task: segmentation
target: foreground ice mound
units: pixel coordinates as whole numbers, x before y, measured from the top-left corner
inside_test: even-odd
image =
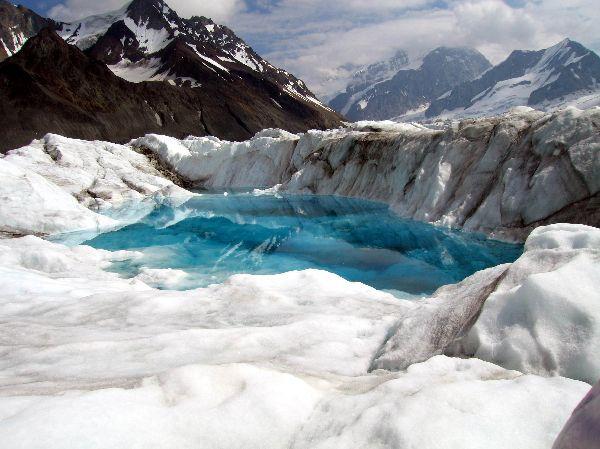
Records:
[[[438,296],[422,304],[398,298],[326,272],[311,270],[271,276],[236,275],[224,284],[183,292],[154,290],[145,283],[165,273],[146,273],[146,277],[126,280],[104,270],[109,264],[137,254],[96,250],[81,246],[70,248],[33,237],[0,240],[0,313],[3,356],[0,362],[0,440],[8,447],[36,448],[65,447],[75,440],[78,448],[182,447],[239,448],[438,447],[477,449],[482,446],[503,449],[517,438],[529,449],[549,448],[571,411],[589,389],[589,384],[565,378],[524,375],[481,360],[437,356],[402,371],[373,370],[373,357],[401,322],[414,322],[405,344],[424,360],[432,356],[436,338],[446,342],[464,331],[475,318],[483,278],[493,279],[508,268],[503,281],[534,278],[533,272],[547,270],[548,276],[593,251],[587,246],[597,238],[593,234],[582,248],[583,234],[598,230],[557,226],[554,232],[540,230],[534,247],[560,244],[557,248],[540,250],[538,265],[530,260],[530,250],[517,263],[474,275],[458,285],[444,288]],[[599,346],[594,333],[579,352],[591,358]],[[577,283],[598,285],[598,278],[579,277]],[[548,300],[549,314],[555,313],[551,294],[542,292]],[[588,309],[590,322],[597,322],[597,309]],[[554,341],[539,334],[540,346]],[[559,332],[573,323],[555,323]]]
[[[600,229],[574,225],[554,225],[535,230],[527,240],[525,254],[510,267],[496,290],[486,301],[479,318],[462,343],[464,353],[497,363],[511,369],[548,375],[560,375],[595,383],[600,377]]]
[[[0,176],[3,181],[0,185],[0,232],[11,234],[50,234],[79,230],[105,230],[117,226],[118,222],[96,212],[135,202],[137,209],[131,207],[130,220],[142,216],[153,208],[156,201],[170,200],[176,203],[190,198],[191,194],[163,177],[146,156],[137,153],[127,146],[101,142],[80,141],[50,134],[26,147],[12,151],[0,159]],[[142,201],[153,199],[145,205]]]
[[[103,447],[115,449],[152,448],[294,449],[383,448],[402,448],[505,449],[516,441],[528,449],[548,449],[577,400],[590,389],[586,384],[562,378],[547,379],[506,370],[482,361],[453,359],[439,356],[409,369],[406,373],[384,376],[333,377],[321,378],[311,375],[298,375],[252,364],[195,365],[180,367],[139,381],[127,387],[72,391],[57,395],[0,397],[0,436],[5,446],[26,449],[69,448],[75,441],[78,449]]]
[[[472,356],[523,372],[545,375],[559,375],[594,383],[600,378],[600,229],[578,225],[564,225],[559,224],[536,229],[526,242],[524,255],[514,263],[482,271],[453,286],[443,287],[430,299],[420,302],[417,308],[399,320],[395,333],[385,344],[374,361],[373,368],[403,369],[414,363],[443,352],[451,354]]]

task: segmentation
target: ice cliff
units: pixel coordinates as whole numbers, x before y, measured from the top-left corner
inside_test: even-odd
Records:
[[[353,196],[386,202],[403,217],[523,240],[535,226],[558,222],[583,223],[596,226],[600,224],[599,192],[600,188],[600,108],[583,111],[572,108],[551,115],[522,108],[504,116],[457,122],[437,130],[416,125],[369,122],[331,131],[312,131],[299,136],[275,130],[262,131],[249,141],[232,143],[212,138],[191,138],[181,141],[161,136],[150,135],[132,142],[132,146],[148,149],[157,154],[166,166],[202,187],[211,188],[260,186],[281,188],[288,191]]]

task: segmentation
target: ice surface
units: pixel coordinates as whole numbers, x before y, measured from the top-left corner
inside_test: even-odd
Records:
[[[0,440],[5,447],[38,448],[150,447],[267,448],[388,447],[409,448],[505,448],[517,444],[533,449],[549,448],[590,385],[599,378],[600,230],[580,225],[555,225],[537,229],[527,241],[525,253],[514,263],[479,272],[457,285],[443,287],[425,301],[401,300],[388,293],[315,269],[261,276],[238,274],[219,284],[186,291],[158,290],[181,284],[188,277],[173,267],[145,267],[132,279],[119,278],[109,267],[146,257],[138,252],[112,252],[84,246],[69,247],[32,236],[0,240],[0,373]],[[127,145],[77,141],[50,135],[0,159],[0,221],[3,234],[48,233],[78,230],[93,232],[147,218],[161,204],[177,212],[160,219],[161,227],[176,226],[190,216],[184,205],[192,194],[171,184],[136,147],[151,149],[171,168],[211,187],[265,187],[281,198],[286,191],[341,194],[386,201],[410,217],[473,229],[494,229],[523,219],[530,220],[598,192],[595,122],[598,112],[569,110],[551,116],[523,110],[507,119],[481,120],[438,131],[411,127],[371,131],[368,127],[293,135],[277,130],[264,131],[248,142],[231,143],[212,138],[177,140],[151,135]],[[490,185],[480,205],[471,195]],[[517,136],[524,132],[531,136],[524,147]]]
[[[525,254],[510,267],[497,289],[487,300],[477,321],[462,343],[464,352],[512,369],[546,375],[559,375],[594,383],[600,378],[600,229],[575,225],[553,225],[535,230],[527,241]]]
[[[212,138],[189,138],[182,141],[151,134],[132,143],[153,151],[171,169],[207,188],[270,187],[281,184],[280,191],[348,196],[387,202],[400,216],[520,240],[540,222],[561,220],[555,214],[571,214],[570,219],[579,222],[586,217],[578,217],[579,210],[570,209],[576,202],[588,200],[600,191],[599,139],[595,126],[600,117],[600,108],[581,111],[571,107],[553,115],[522,108],[502,117],[459,122],[434,130],[420,125],[386,122],[362,122],[343,129],[308,132],[298,136],[283,132],[258,135],[246,142],[227,142]]]
[[[482,447],[504,449],[516,440],[529,449],[547,449],[569,412],[588,385],[560,378],[548,379],[522,375],[476,360],[468,361],[438,357],[396,376],[366,376],[353,378],[300,376],[248,364],[228,364],[217,366],[195,365],[178,368],[143,380],[128,388],[119,387],[90,391],[73,391],[62,395],[15,397],[0,402],[0,413],[8,417],[0,423],[0,432],[5,445],[26,449],[56,447],[82,449],[104,447],[129,449],[133,448],[275,448],[435,448],[477,449]]]
[[[372,356],[400,316],[412,314],[417,305],[321,271],[312,270],[272,276],[238,275],[222,285],[187,292],[155,291],[138,280],[127,281],[103,270],[111,260],[132,256],[126,253],[112,253],[79,246],[71,249],[32,236],[0,242],[0,313],[3,356],[0,362],[0,439],[6,447],[37,448],[155,447],[262,448],[364,447],[481,448],[503,448],[516,439],[532,449],[549,447],[578,401],[590,389],[588,384],[568,379],[525,376],[479,360],[463,360],[439,356],[400,372],[376,371],[367,375]]]
[[[120,214],[120,218],[126,222],[136,220],[153,210],[155,204],[163,202],[176,205],[194,196],[162,177],[145,156],[133,151],[130,147],[103,142],[88,142],[49,134],[42,139],[34,141],[28,146],[10,152],[0,159],[0,170],[3,181],[0,185],[0,231],[11,234],[49,234],[80,230],[99,231],[117,227],[121,222],[99,214],[95,211],[127,206],[127,214]]]

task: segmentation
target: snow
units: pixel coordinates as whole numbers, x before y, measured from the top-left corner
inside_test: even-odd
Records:
[[[312,96],[302,93],[301,89],[298,89],[298,86],[291,82],[288,82],[288,84],[284,86],[284,91],[292,96],[300,99],[304,101],[312,103],[320,107],[329,111],[333,111],[332,109],[322,104],[319,100]]]
[[[0,439],[5,447],[38,448],[150,447],[275,448],[401,447],[477,449],[483,447],[503,449],[517,442],[528,449],[549,448],[573,409],[600,375],[600,285],[600,230],[580,225],[554,225],[536,229],[527,240],[525,253],[517,262],[480,272],[423,300],[405,300],[321,270],[296,271],[272,276],[234,275],[223,283],[189,291],[161,290],[185,286],[185,272],[141,267],[139,276],[127,280],[110,271],[111,264],[141,258],[137,252],[97,250],[86,246],[65,246],[33,236],[0,239],[0,340],[4,348],[0,364]],[[406,152],[428,147],[441,133],[415,125],[383,124],[383,132],[369,131],[371,124],[325,132],[315,131],[299,136],[279,130],[264,130],[247,142],[227,142],[211,137],[180,140],[151,134],[125,145],[83,141],[49,135],[0,159],[0,221],[3,232],[39,234],[115,227],[138,219],[162,202],[181,203],[192,194],[171,184],[136,148],[150,149],[171,169],[212,187],[259,186],[293,190],[311,183],[321,190],[353,178],[351,194],[367,196],[371,188],[390,193],[385,176],[357,166],[350,155],[357,139],[375,139],[381,164],[413,164]],[[555,154],[551,143],[560,135],[586,183],[595,186],[596,164],[577,143],[589,140],[594,114],[573,110],[548,118],[525,110],[510,123],[526,123],[525,117],[541,121],[532,133],[533,150],[541,157]],[[414,171],[439,186],[431,202],[444,203],[455,164],[465,161],[439,149],[440,154]],[[477,142],[492,125],[487,121],[461,126],[460,142]],[[489,141],[490,152],[477,161],[478,173],[497,160],[498,143]],[[332,170],[348,170],[341,179],[329,181],[317,164],[326,159]],[[512,127],[496,133],[506,139]],[[388,154],[408,159],[387,160]]]
[[[578,401],[590,389],[588,384],[560,377],[546,378],[507,370],[483,361],[438,356],[398,372],[383,371],[367,372],[373,354],[399,317],[414,310],[414,304],[322,271],[293,272],[275,276],[234,275],[227,283],[185,292],[153,290],[138,279],[126,280],[104,270],[110,261],[136,256],[126,252],[112,253],[79,246],[71,248],[30,237],[0,241],[0,313],[5,353],[0,363],[4,375],[0,383],[0,437],[7,447],[68,447],[75,440],[78,447],[216,447],[296,448],[361,447],[442,447],[467,449],[480,447],[503,448],[516,438],[531,449],[549,447]]]
[[[590,54],[588,53],[578,56],[568,47],[570,41],[566,39],[545,51],[539,61],[532,67],[528,68],[524,76],[499,81],[492,87],[481,92],[471,99],[472,105],[467,108],[460,108],[455,110],[442,112],[438,117],[445,118],[479,117],[502,113],[516,107],[529,104],[529,98],[533,92],[556,81],[559,75],[553,68],[552,64],[559,64],[564,67],[575,64]],[[561,98],[536,104],[536,108],[547,111],[552,111],[564,108],[568,106],[576,106],[586,109],[600,104],[600,92],[594,88],[584,89]],[[441,99],[450,96],[450,92],[439,98]]]
[[[228,73],[229,73],[229,70],[225,67],[214,60],[198,52],[197,53],[203,60],[208,62],[210,64]]]
[[[168,30],[164,29],[156,29],[150,28],[148,22],[139,24],[130,18],[125,16],[124,21],[125,25],[133,32],[139,44],[140,50],[148,54],[152,54],[157,52],[166,47],[171,41]]]
[[[574,397],[590,388],[585,384],[576,385],[561,378],[545,379],[534,376],[524,376],[475,359],[469,360],[453,359],[437,356],[424,363],[414,365],[398,377],[377,384],[358,395],[341,392],[335,397],[322,400],[317,411],[297,438],[295,448],[330,449],[345,447],[391,448],[446,448],[450,449],[479,448],[508,448],[518,441],[519,446],[530,449],[550,447],[556,434],[556,428],[564,418],[542,412],[554,408],[572,408],[571,390]],[[528,390],[531,394],[523,395]]]
[[[140,62],[134,63],[124,57],[121,61],[113,65],[108,65],[108,68],[117,76],[131,82],[138,83],[151,80],[161,80],[166,79],[162,76],[157,74],[157,72],[160,68],[161,62],[159,58],[153,58],[149,60],[142,59]]]
[[[250,68],[255,71],[260,72],[264,71],[263,67],[249,54],[248,47],[242,44],[238,44],[233,51],[229,53],[234,59]]]
[[[112,24],[125,18],[128,4],[118,10],[98,15],[93,15],[71,23],[64,24],[62,28],[56,31],[69,43],[77,46],[84,51],[94,45],[97,41],[108,29]]]
[[[537,229],[527,239],[525,255],[512,265],[497,289],[487,300],[477,321],[465,339],[465,352],[512,369],[549,376],[558,375],[593,383],[600,379],[600,290],[597,285],[600,278],[600,229],[590,227],[559,224]]]
[[[117,226],[119,222],[90,210],[106,210],[125,206],[132,202],[136,202],[136,207],[130,209],[130,217],[121,213],[121,218],[134,221],[150,211],[156,202],[171,201],[176,204],[190,198],[191,194],[163,178],[144,156],[135,152],[127,146],[101,142],[91,142],[65,138],[57,135],[49,134],[42,139],[34,141],[28,146],[10,152],[0,159],[0,169],[4,182],[0,184],[0,232],[19,234],[51,234],[60,232],[90,230],[98,231]],[[23,198],[27,198],[30,207],[23,208]],[[14,194],[18,191],[22,196]]]

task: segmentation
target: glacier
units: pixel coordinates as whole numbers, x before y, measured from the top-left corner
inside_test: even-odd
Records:
[[[70,248],[29,236],[0,241],[0,315],[3,322],[0,394],[0,437],[7,447],[92,447],[213,447],[217,448],[350,447],[432,447],[480,448],[484,441],[487,447],[503,448],[516,437],[530,448],[549,448],[573,408],[590,388],[588,383],[562,377],[548,377],[509,370],[476,358],[466,359],[439,355],[409,366],[406,371],[370,370],[372,357],[402,316],[413,317],[421,306],[325,272],[313,270],[270,276],[236,275],[223,284],[182,292],[154,290],[140,279],[126,280],[104,270],[110,261],[136,255],[98,250],[83,246]],[[592,341],[589,351],[598,350]]]
[[[132,142],[133,147],[142,148],[155,154],[167,167],[204,188],[242,187],[253,186],[276,187],[289,192],[351,196],[388,203],[400,216],[521,241],[537,226],[562,221],[598,225],[600,219],[597,204],[600,187],[600,136],[596,130],[600,119],[600,107],[584,111],[572,108],[551,114],[520,108],[504,116],[455,122],[441,129],[432,129],[421,125],[389,122],[362,122],[331,131],[311,131],[300,136],[272,129],[261,132],[249,141],[233,143],[211,138],[189,138],[182,141],[151,134]]]
[[[0,158],[0,262],[0,342],[0,439],[6,447],[39,448],[149,447],[278,448],[398,447],[505,448],[516,441],[528,448],[550,448],[567,422],[556,447],[572,438],[578,417],[570,414],[600,376],[600,230],[593,226],[560,223],[564,220],[596,221],[600,172],[598,126],[600,111],[570,109],[551,114],[522,109],[501,117],[464,121],[439,130],[411,124],[361,123],[334,130],[297,135],[269,129],[244,142],[228,142],[213,138],[174,139],[150,134],[125,145],[80,141],[50,134]],[[42,238],[71,232],[93,235],[134,223],[162,204],[180,205],[199,194],[186,190],[192,188],[250,188],[258,195],[290,192],[354,196],[388,203],[402,216],[525,242],[525,252],[516,262],[484,270],[419,301],[401,300],[388,293],[318,270],[294,271],[276,275],[235,275],[222,283],[185,291],[155,289],[157,282],[175,289],[185,279],[177,270],[144,270],[133,279],[124,279],[109,270],[111,263],[142,257],[134,251],[108,251],[75,244],[69,246]]]

